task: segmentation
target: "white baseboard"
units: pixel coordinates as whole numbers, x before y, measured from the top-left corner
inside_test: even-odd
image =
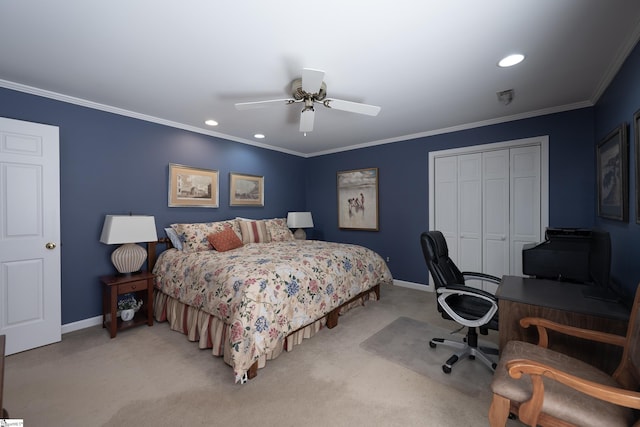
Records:
[[[88,318],[80,321],[69,323],[62,325],[61,332],[63,334],[102,324],[102,315],[91,318]]]
[[[394,279],[392,283],[396,286],[409,288],[421,291],[432,292],[433,292],[433,288],[431,285],[405,281],[401,280]]]

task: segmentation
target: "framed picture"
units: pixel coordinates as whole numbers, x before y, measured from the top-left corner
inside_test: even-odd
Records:
[[[623,123],[606,136],[597,146],[597,177],[598,211],[599,217],[622,221],[628,221],[628,151],[627,124]]]
[[[168,203],[169,207],[202,207],[215,208],[219,207],[219,186],[218,171],[191,167],[170,163],[169,170]]]
[[[264,177],[262,176],[234,173],[230,173],[230,206],[264,206]]]
[[[635,211],[636,219],[636,223],[640,224],[640,109],[634,115],[633,120],[634,126],[634,130],[635,162],[635,202],[636,206]]]
[[[378,231],[379,227],[378,212],[378,168],[370,168],[346,171],[337,172],[338,217],[339,229],[345,229]]]

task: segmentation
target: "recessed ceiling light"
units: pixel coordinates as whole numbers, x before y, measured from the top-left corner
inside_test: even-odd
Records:
[[[264,139],[265,137],[265,135],[263,134],[258,133],[254,134],[254,136],[256,139]]]
[[[524,60],[524,55],[520,54],[511,54],[499,61],[498,66],[503,67],[510,67],[518,64]]]
[[[218,122],[214,120],[210,119],[205,121],[205,124],[209,126],[217,126],[218,124]]]

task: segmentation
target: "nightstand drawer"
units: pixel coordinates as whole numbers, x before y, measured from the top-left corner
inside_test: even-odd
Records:
[[[147,289],[147,280],[138,280],[138,281],[122,284],[118,286],[118,294],[122,294],[125,293],[138,291]]]

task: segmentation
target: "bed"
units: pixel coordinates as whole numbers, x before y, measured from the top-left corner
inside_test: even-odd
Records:
[[[392,283],[392,276],[384,260],[375,252],[362,246],[310,240],[295,240],[283,218],[256,221],[239,219],[200,224],[173,224],[166,230],[173,243],[156,257],[156,244],[150,244],[149,266],[155,275],[154,317],[158,321],[168,321],[171,328],[186,334],[191,341],[198,341],[200,348],[212,348],[213,355],[220,356],[233,368],[236,382],[242,383],[256,375],[266,362],[314,335],[322,328],[336,326],[338,315],[349,309],[380,298],[380,286]]]

